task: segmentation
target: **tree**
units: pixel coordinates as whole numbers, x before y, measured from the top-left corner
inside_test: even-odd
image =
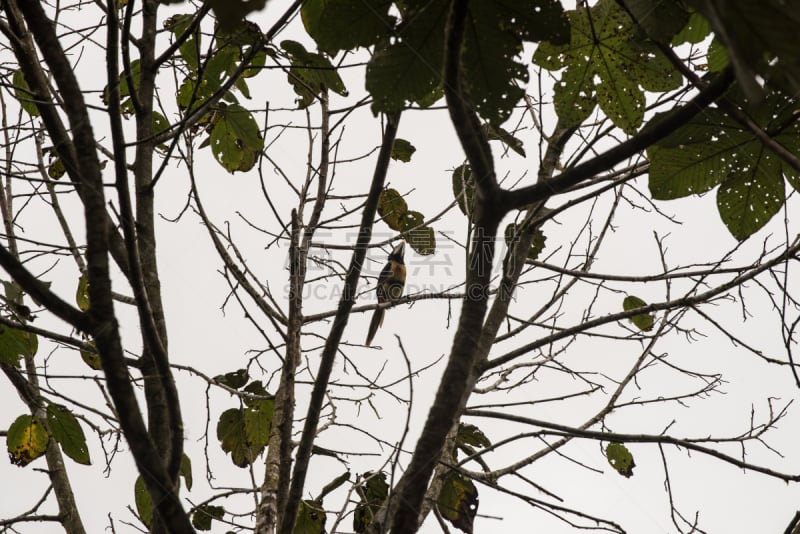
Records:
[[[778,1],[737,3],[624,0],[563,5],[556,0],[297,1],[280,8],[260,2],[159,3],[155,0],[57,3],[1,0],[0,24],[5,61],[2,92],[4,153],[0,207],[4,225],[0,263],[7,273],[0,323],[0,363],[12,392],[2,413],[8,453],[26,479],[47,479],[39,497],[25,490],[0,522],[10,532],[55,522],[71,534],[129,522],[153,532],[417,532],[423,525],[471,532],[477,521],[513,520],[520,502],[542,527],[625,532],[636,528],[635,512],[603,505],[610,478],[592,480],[602,472],[656,487],[652,510],[679,532],[699,531],[726,519],[708,511],[726,484],[800,480],[778,426],[797,428],[790,397],[800,385],[793,353],[800,316],[792,271],[800,246],[792,207],[800,184],[796,100],[798,55],[791,43],[798,13]],[[412,250],[405,298],[380,305],[369,299],[388,244],[403,238]],[[98,509],[84,504],[98,491],[90,462],[100,462],[115,486],[130,471],[129,498]],[[737,467],[709,487],[699,503],[683,488],[697,470]],[[756,519],[759,525],[795,529],[793,486],[781,493],[787,508]],[[392,307],[373,350],[362,346],[368,310]],[[449,152],[438,130],[446,114],[463,153]],[[714,190],[717,216],[704,198],[665,202]],[[435,179],[401,179],[403,165]],[[721,403],[729,381],[736,401]],[[493,506],[483,519],[478,497]],[[425,267],[438,276],[425,288]],[[575,486],[601,489],[588,497]]]

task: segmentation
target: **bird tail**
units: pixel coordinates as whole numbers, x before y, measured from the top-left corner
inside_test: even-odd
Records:
[[[378,329],[382,324],[385,313],[385,309],[380,308],[375,310],[371,320],[365,345],[370,346],[373,339]]]

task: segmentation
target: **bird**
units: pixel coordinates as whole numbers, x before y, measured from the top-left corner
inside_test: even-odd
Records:
[[[388,257],[388,262],[383,268],[378,278],[378,283],[376,289],[378,303],[395,302],[401,298],[403,292],[406,278],[406,269],[404,261],[404,250],[405,242],[402,241],[394,247]],[[383,307],[378,307],[374,312],[371,320],[365,345],[369,347],[378,329],[382,324],[386,309]]]

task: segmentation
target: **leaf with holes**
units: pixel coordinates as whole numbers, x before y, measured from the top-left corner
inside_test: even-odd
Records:
[[[253,167],[264,145],[257,123],[250,112],[237,104],[224,105],[220,104],[217,118],[209,138],[214,157],[228,172],[247,171]]]
[[[23,467],[27,465],[44,454],[49,441],[49,437],[42,422],[34,416],[25,414],[16,418],[9,428],[6,435],[7,449],[11,463]]]
[[[541,43],[532,57],[535,63],[549,70],[565,69],[555,88],[554,101],[557,114],[568,126],[575,126],[587,119],[597,104],[613,123],[627,133],[634,134],[642,122],[646,105],[644,91],[662,92],[677,89],[682,80],[674,67],[653,43],[644,38],[636,25],[615,0],[601,0],[590,9],[582,7],[568,13],[571,29],[571,41],[567,44]]]
[[[246,467],[253,463],[258,456],[263,452],[263,446],[253,446],[248,440],[248,434],[245,419],[245,410],[237,408],[233,408],[227,410],[221,414],[216,427],[217,435],[223,451],[230,453],[232,462],[239,467]]]
[[[630,478],[633,474],[633,469],[636,465],[633,457],[629,450],[622,443],[610,442],[606,448],[606,457],[609,463],[618,473],[627,478]]]
[[[569,34],[569,27],[560,2],[553,0],[485,0],[469,4],[465,28],[463,66],[473,103],[480,115],[495,126],[506,120],[524,92],[522,86],[527,82],[528,72],[526,66],[517,60],[523,49],[522,43],[550,39],[555,42],[567,42]],[[441,95],[445,29],[449,5],[448,0],[404,1],[400,9],[403,19],[398,25],[397,38],[390,44],[377,50],[368,64],[366,86],[373,98],[372,112],[398,112],[408,104],[431,105],[435,100],[432,95]]]
[[[764,226],[782,207],[785,201],[784,178],[797,190],[800,183],[797,172],[785,163],[749,130],[716,108],[710,108],[646,151],[651,161],[649,183],[650,191],[654,199],[665,200],[703,193],[721,185],[717,195],[717,203],[720,216],[731,234],[738,240],[744,240]],[[777,143],[794,153],[800,152],[800,124],[794,117],[793,99],[773,91],[757,104],[748,104],[739,89],[734,88],[727,97],[745,108],[754,122],[759,126]]]
[[[436,503],[437,508],[441,515],[452,524],[464,532],[472,533],[474,520],[478,509],[478,492],[472,481],[459,473],[452,471],[444,478]]]

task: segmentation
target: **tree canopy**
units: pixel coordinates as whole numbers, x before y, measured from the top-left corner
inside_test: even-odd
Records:
[[[797,193],[800,188],[800,52],[794,44],[800,9],[780,0],[595,0],[297,0],[289,4],[263,0],[70,0],[61,2],[0,0],[0,104],[2,108],[0,366],[6,378],[0,424],[10,461],[0,472],[9,500],[0,507],[0,531],[83,533],[130,528],[151,532],[364,533],[506,529],[703,532],[743,525],[795,533],[800,527],[794,434],[800,423],[792,401],[800,384],[795,354],[800,316],[795,272],[800,246]],[[382,298],[387,253],[405,240],[405,294]],[[370,315],[385,312],[373,346],[363,341]],[[739,489],[742,508],[719,502],[731,488]]]

